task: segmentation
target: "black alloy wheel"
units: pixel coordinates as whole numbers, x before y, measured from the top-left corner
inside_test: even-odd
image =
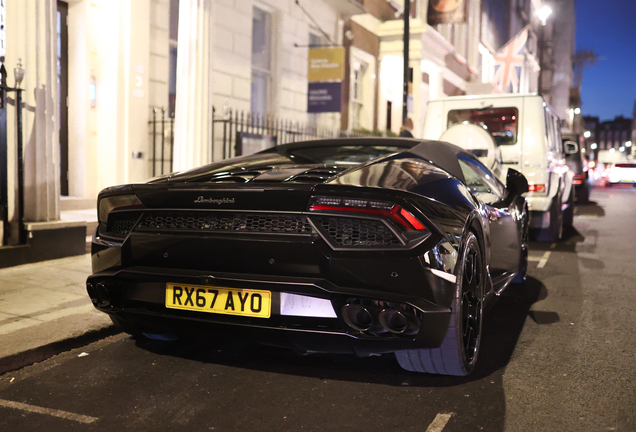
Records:
[[[410,371],[445,375],[464,376],[472,372],[476,364],[480,347],[483,315],[483,301],[485,289],[486,271],[479,241],[473,232],[468,232],[462,244],[456,274],[457,278],[455,295],[451,307],[451,315],[448,329],[445,337],[440,347],[427,349],[415,349],[395,352],[396,358],[403,369]]]
[[[483,285],[482,262],[478,246],[475,242],[470,244],[470,248],[466,257],[462,282],[462,319],[463,343],[465,359],[468,364],[473,364],[477,357],[481,335],[483,304],[483,291],[481,288]]]

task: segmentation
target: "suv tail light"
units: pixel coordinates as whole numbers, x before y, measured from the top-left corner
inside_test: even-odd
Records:
[[[532,193],[544,193],[548,190],[547,189],[545,184],[529,184],[528,187],[529,192]]]
[[[580,174],[575,174],[573,178],[573,184],[577,185],[581,185],[588,177],[588,173],[586,170],[584,173]]]

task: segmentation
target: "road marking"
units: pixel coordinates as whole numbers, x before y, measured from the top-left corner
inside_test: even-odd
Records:
[[[538,268],[543,268],[546,264],[550,256],[551,252],[552,251],[546,251],[542,257],[541,258],[537,267]]]
[[[444,414],[438,413],[432,423],[428,427],[425,432],[441,432],[444,428],[450,419],[453,414]]]
[[[536,256],[529,256],[528,259],[528,261],[533,262],[540,262],[541,258],[542,257]]]
[[[58,417],[83,423],[91,423],[99,419],[98,418],[77,414],[59,410],[41,407],[18,402],[0,399],[0,406],[8,408],[18,409],[24,411],[48,415]]]

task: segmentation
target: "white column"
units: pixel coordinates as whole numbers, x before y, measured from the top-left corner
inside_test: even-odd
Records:
[[[212,78],[212,0],[180,0],[177,66],[177,86],[175,120],[174,169],[178,171],[199,166],[212,161]]]
[[[26,74],[21,86],[24,90],[23,95],[24,182],[25,200],[25,220],[30,221],[49,221],[59,219],[60,172],[59,161],[57,59],[57,21],[55,0],[24,0],[17,2],[7,2],[7,48],[5,64],[9,72],[8,85],[13,86],[13,69],[20,57]],[[9,148],[15,143],[15,130],[9,126],[8,131]],[[15,123],[15,110],[11,108],[8,111],[8,125]]]

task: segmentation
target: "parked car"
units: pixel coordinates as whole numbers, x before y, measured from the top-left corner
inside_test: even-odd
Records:
[[[301,352],[339,352],[361,354],[394,353],[404,370],[464,376],[474,369],[480,347],[484,310],[515,278],[524,279],[527,266],[527,204],[522,195],[528,191],[526,177],[511,168],[505,186],[471,154],[444,142],[398,139],[337,139],[289,144],[164,177],[145,184],[131,184],[103,189],[98,198],[99,225],[92,239],[92,275],[87,278],[87,291],[96,308],[106,313],[126,331],[142,339],[212,334],[237,337],[262,343],[293,348]]]
[[[631,184],[636,188],[636,162],[630,161],[624,162],[614,162],[607,165],[605,173],[603,175],[605,182],[605,186],[608,187],[619,184]]]
[[[564,226],[569,226],[573,223],[574,205],[573,174],[565,163],[565,155],[558,116],[542,97],[534,94],[493,94],[489,95],[456,96],[429,101],[425,120],[423,137],[427,139],[439,139],[449,128],[465,125],[478,125],[491,134],[498,148],[501,152],[502,166],[500,179],[505,180],[507,169],[512,168],[524,174],[529,181],[529,192],[526,197],[530,211],[530,223],[534,236],[538,241],[551,242],[561,239]]]
[[[575,197],[575,201],[579,203],[588,203],[591,188],[588,163],[583,153],[581,144],[585,141],[581,135],[571,134],[567,134],[563,136],[563,142],[566,155],[566,163],[573,175],[573,184]]]

